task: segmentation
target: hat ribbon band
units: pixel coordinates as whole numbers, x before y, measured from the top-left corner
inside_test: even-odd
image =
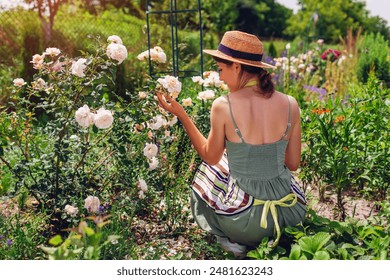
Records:
[[[238,58],[248,60],[257,61],[261,61],[262,59],[262,54],[256,54],[245,52],[240,51],[232,49],[222,44],[219,44],[218,50],[223,53],[234,58]]]

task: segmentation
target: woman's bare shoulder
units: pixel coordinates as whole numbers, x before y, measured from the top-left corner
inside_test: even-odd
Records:
[[[217,114],[220,116],[221,116],[227,113],[229,109],[228,108],[228,102],[226,96],[220,96],[213,101],[211,110],[212,114]]]
[[[287,97],[290,103],[291,103],[292,107],[298,107],[298,103],[296,99],[292,96],[278,91],[275,91],[274,94],[278,95],[279,98],[285,98],[287,101]]]
[[[225,95],[223,96],[221,96],[217,98],[213,101],[213,107],[218,107],[223,108],[227,106],[228,105],[227,96]]]

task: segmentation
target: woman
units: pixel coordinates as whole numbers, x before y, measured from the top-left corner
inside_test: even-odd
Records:
[[[300,163],[301,145],[300,111],[295,99],[282,93],[275,91],[271,75],[263,68],[270,68],[274,66],[262,62],[263,44],[256,36],[238,31],[230,31],[225,33],[217,50],[204,50],[205,53],[212,55],[216,61],[220,75],[220,79],[226,83],[230,92],[227,96],[219,97],[213,102],[210,115],[211,128],[207,140],[199,131],[179,103],[157,91],[159,105],[179,118],[191,140],[194,147],[203,161],[194,179],[191,200],[193,216],[201,228],[216,235],[223,248],[234,252],[236,256],[246,255],[247,246],[252,247],[257,246],[265,236],[276,236],[273,247],[279,242],[281,227],[296,225],[304,220],[306,210],[304,194],[300,191],[290,172],[297,169]]]

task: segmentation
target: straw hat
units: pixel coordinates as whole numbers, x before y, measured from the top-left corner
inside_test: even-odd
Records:
[[[275,66],[262,62],[263,50],[263,45],[261,41],[254,35],[238,31],[227,31],[224,35],[221,41],[217,50],[202,50],[206,53],[219,58],[238,63],[262,68],[276,68]]]

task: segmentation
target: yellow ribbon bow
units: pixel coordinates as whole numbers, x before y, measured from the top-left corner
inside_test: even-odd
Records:
[[[278,200],[263,200],[255,199],[253,206],[264,205],[260,222],[260,227],[264,228],[265,230],[267,227],[267,218],[269,210],[271,210],[271,214],[274,221],[276,233],[277,233],[277,237],[275,241],[272,245],[271,247],[275,247],[278,243],[281,236],[281,232],[280,227],[278,221],[278,215],[276,206],[287,207],[291,207],[295,205],[297,201],[297,195],[291,193]],[[292,201],[291,203],[287,204],[288,201]]]

